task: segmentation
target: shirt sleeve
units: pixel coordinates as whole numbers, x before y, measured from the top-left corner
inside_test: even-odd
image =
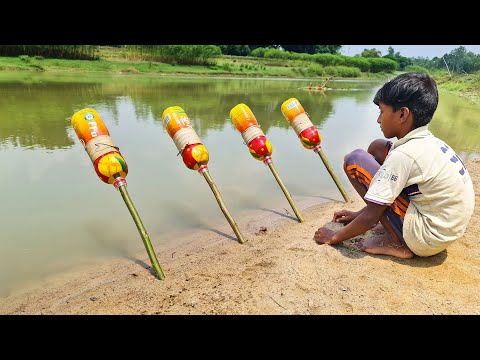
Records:
[[[365,200],[384,205],[391,205],[404,188],[409,178],[413,162],[413,159],[401,152],[396,151],[392,151],[383,164],[374,176],[371,182],[368,190],[365,196]]]

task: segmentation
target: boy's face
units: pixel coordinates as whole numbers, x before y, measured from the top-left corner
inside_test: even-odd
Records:
[[[392,106],[384,104],[383,102],[379,102],[379,110],[380,112],[376,122],[380,124],[381,130],[386,138],[390,138],[397,137],[399,132],[400,118],[401,113],[400,109],[394,113]]]

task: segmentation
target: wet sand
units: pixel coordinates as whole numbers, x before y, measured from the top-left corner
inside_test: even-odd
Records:
[[[178,247],[173,241],[156,254],[167,277],[161,281],[156,279],[144,250],[128,256],[108,259],[50,277],[28,288],[0,298],[0,314],[480,314],[478,295],[480,291],[480,230],[480,160],[467,160],[466,165],[472,177],[476,194],[475,212],[464,237],[439,254],[428,258],[398,259],[381,255],[372,255],[360,252],[350,245],[359,238],[373,236],[370,232],[337,246],[317,245],[313,240],[314,231],[323,224],[334,227],[343,226],[331,222],[333,211],[342,208],[357,210],[364,206],[357,194],[349,193],[354,200],[348,204],[336,201],[310,207],[301,211],[306,221],[300,224],[294,216],[281,216],[273,212],[266,217],[249,219],[241,230],[248,242],[242,245],[237,242],[227,222],[214,230],[204,229],[186,236]]]

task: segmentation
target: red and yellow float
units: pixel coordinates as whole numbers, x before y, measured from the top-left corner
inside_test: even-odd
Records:
[[[97,111],[91,108],[86,108],[77,112],[72,116],[71,123],[76,134],[91,159],[96,173],[102,181],[109,184],[114,184],[117,188],[120,182],[124,182],[128,172],[128,165],[111,139],[109,132],[99,115]]]
[[[190,169],[199,171],[201,173],[206,169],[209,159],[209,152],[203,144],[193,128],[189,118],[183,109],[178,106],[174,106],[166,108],[162,115],[162,119],[163,125],[169,135],[173,140],[180,154],[181,153],[184,164]]]
[[[316,153],[320,147],[321,139],[320,132],[316,129],[300,103],[296,98],[290,98],[283,103],[281,107],[281,111],[296,133],[300,140],[302,145],[307,149],[313,149]]]
[[[309,117],[300,103],[297,98],[290,98],[281,104],[281,111],[294,130],[303,145],[306,149],[313,149],[320,157],[346,202],[350,202],[348,196],[334,172],[322,150],[321,145],[321,137],[319,132],[313,125]]]
[[[254,158],[265,163],[271,162],[271,156],[273,149],[270,141],[266,138],[250,108],[246,104],[240,103],[230,110],[230,118],[236,128],[241,134],[253,158]]]

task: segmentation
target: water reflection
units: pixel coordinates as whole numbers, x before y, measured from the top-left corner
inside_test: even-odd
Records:
[[[110,131],[112,141],[119,147],[129,166],[129,192],[153,243],[162,265],[162,246],[166,240],[179,242],[183,239],[173,233],[205,230],[233,238],[233,234],[204,179],[184,165],[173,142],[160,124],[164,109],[175,104],[184,108],[200,138],[210,153],[209,170],[232,215],[242,230],[253,220],[273,216],[279,219],[289,219],[283,214],[290,206],[268,168],[252,158],[229,118],[229,111],[240,102],[251,108],[274,150],[272,156],[276,168],[300,210],[324,201],[344,200],[317,155],[303,148],[282,114],[279,106],[288,98],[297,97],[320,131],[324,152],[346,191],[353,191],[342,170],[343,155],[355,148],[365,148],[374,138],[383,137],[376,122],[378,110],[371,100],[382,81],[342,81],[330,83],[331,90],[315,93],[302,90],[309,84],[309,80],[286,80],[202,78],[174,78],[131,76],[51,76],[43,74],[1,74],[0,79],[0,150],[2,202],[0,209],[0,227],[2,234],[0,245],[0,295],[8,292],[12,287],[102,256],[119,256],[128,258],[132,252],[143,250],[143,244],[119,193],[99,180],[87,155],[77,140],[70,123],[71,116],[82,108],[91,107],[97,110]],[[480,110],[455,98],[442,95],[439,109],[431,126],[433,132],[461,152],[479,152],[480,135],[474,126]]]
[[[441,93],[439,97],[439,106],[429,127],[434,134],[447,142],[458,153],[480,152],[479,106],[470,102],[466,99],[462,98],[446,93]]]
[[[278,110],[284,99],[278,95],[283,93],[301,97],[315,125],[320,126],[333,111],[333,103],[341,97],[352,97],[358,102],[368,101],[371,91],[363,84],[355,91],[345,91],[351,83],[340,84],[345,87],[323,93],[310,92],[300,89],[304,84],[298,81],[233,80],[177,79],[164,79],[116,77],[89,77],[82,79],[64,76],[54,78],[46,76],[20,75],[0,78],[0,145],[9,142],[14,146],[29,148],[37,146],[47,149],[60,149],[73,146],[76,141],[69,136],[70,114],[82,108],[94,104],[108,110],[109,121],[118,125],[121,117],[118,104],[124,97],[133,103],[135,117],[138,122],[146,122],[152,118],[159,122],[164,109],[175,104],[183,107],[191,118],[195,119],[196,131],[201,137],[207,134],[208,129],[222,129],[230,124],[227,120],[230,109],[238,103],[243,102],[250,106],[261,123],[264,132],[273,127],[288,128],[288,124],[282,117]]]

